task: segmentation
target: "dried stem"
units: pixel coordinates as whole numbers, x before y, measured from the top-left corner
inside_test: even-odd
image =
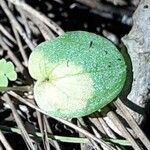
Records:
[[[6,101],[10,107],[11,109],[16,122],[21,131],[22,135],[22,136],[26,142],[27,146],[31,148],[31,150],[36,150],[31,139],[28,134],[24,127],[23,123],[20,117],[17,112],[17,111],[14,106],[9,96],[7,95],[9,94],[4,94],[4,97]]]
[[[0,129],[0,140],[3,144],[6,150],[13,150],[13,149],[6,139],[4,135]]]

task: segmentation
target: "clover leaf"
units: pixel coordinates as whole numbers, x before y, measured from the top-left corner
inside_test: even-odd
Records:
[[[17,78],[17,74],[15,70],[15,68],[12,62],[8,61],[8,63],[5,59],[1,59],[0,62],[0,87],[7,87],[8,85],[8,80],[13,81],[15,81]]]

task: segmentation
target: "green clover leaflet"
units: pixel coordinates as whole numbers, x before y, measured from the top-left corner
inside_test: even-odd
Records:
[[[15,70],[15,68],[12,62],[8,61],[8,62],[3,58],[1,59],[0,60],[0,87],[7,87],[8,85],[8,80],[13,81],[15,81],[17,78],[17,74]]]

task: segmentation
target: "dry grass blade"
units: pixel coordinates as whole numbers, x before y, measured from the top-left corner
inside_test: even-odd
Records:
[[[21,16],[23,23],[23,24],[25,28],[26,33],[29,39],[31,39],[31,31],[28,24],[27,19],[23,11],[21,11],[23,10],[19,8],[17,9]]]
[[[30,6],[23,2],[21,2],[17,0],[8,0],[11,2],[17,6],[18,6],[29,13],[33,16],[37,17],[37,18],[43,22],[48,26],[59,35],[62,35],[64,32],[57,24],[50,19],[48,18],[44,15],[40,13]]]
[[[14,34],[16,38],[17,43],[21,54],[24,61],[25,66],[27,66],[28,62],[28,59],[22,44],[21,40],[17,31],[14,27],[12,27]]]
[[[9,57],[16,66],[20,72],[23,72],[24,68],[24,67],[17,57],[16,57],[9,47],[7,46],[3,40],[2,36],[0,34],[0,44],[4,50],[5,50],[9,53],[8,54]]]
[[[10,40],[15,43],[17,43],[13,36],[4,28],[2,24],[0,24],[0,31]]]
[[[0,131],[0,140],[4,146],[6,150],[13,150],[11,146],[6,139],[1,130]]]
[[[96,142],[94,140],[90,140],[89,138],[89,140],[92,144],[94,149],[97,150],[104,150],[102,148],[98,146]]]
[[[88,127],[84,121],[83,118],[79,118],[77,121],[78,126],[87,130],[88,130]],[[93,147],[93,149],[97,150],[95,149],[100,150],[102,149],[97,145],[97,143],[91,139],[88,139]],[[80,135],[82,135],[81,133]],[[82,147],[83,149],[83,146]],[[85,146],[85,148],[86,148],[86,147]]]
[[[102,134],[106,135],[106,132],[104,127],[101,121],[102,118],[97,116],[98,115],[94,114],[94,118],[89,118],[96,126]]]
[[[100,150],[104,149],[104,150],[108,148],[103,145],[100,146],[102,147],[98,146],[98,145],[95,141],[89,138],[89,140],[95,150]],[[88,128],[86,124],[82,118],[80,118],[79,120],[78,118],[78,123],[79,127],[81,127],[85,129],[89,129]],[[103,137],[99,134],[100,135],[97,134],[94,135],[97,137]],[[94,133],[95,133],[94,130],[95,131],[93,126],[91,126],[92,129]],[[112,149],[115,149],[113,146]],[[98,135],[99,136],[97,136],[97,135]]]
[[[50,145],[48,137],[47,128],[44,118],[44,116],[42,116],[43,125],[44,129],[44,133],[45,137],[44,135],[45,143],[46,150],[50,150]]]
[[[24,11],[25,14],[27,18],[28,18],[34,22],[41,32],[43,36],[45,39],[46,40],[52,39],[56,37],[55,36],[52,32],[42,21],[37,18],[36,18],[33,16],[28,12],[26,12]]]
[[[80,132],[89,138],[90,138],[94,140],[100,144],[105,147],[109,150],[114,150],[114,148],[113,148],[103,140],[96,137],[95,136],[84,129],[83,129],[68,121],[60,118],[52,117],[53,118],[70,127],[79,132]],[[38,107],[33,104],[32,104],[29,102],[28,102],[20,96],[18,95],[14,92],[11,91],[7,93],[11,95],[23,103],[36,110],[48,116],[49,116],[49,114],[42,110]]]
[[[97,112],[94,114],[95,118],[89,118],[96,127],[100,125],[100,123],[102,127],[105,132],[104,135],[104,137],[109,137],[111,139],[117,140],[117,137],[112,130],[108,125],[104,119],[103,117],[99,117],[102,116],[102,115],[99,116],[98,114],[99,113]],[[100,133],[92,127],[92,129],[95,134],[95,136],[96,134],[98,138],[100,135]],[[121,146],[114,145],[117,150],[120,150],[124,148]],[[98,122],[94,120],[96,120],[97,118]]]
[[[55,38],[54,34],[53,34],[45,24],[37,20],[37,24],[39,28],[39,29],[41,32],[45,40],[49,40]]]
[[[137,124],[129,112],[126,107],[119,98],[115,103],[115,104],[120,111],[122,112],[123,116],[125,116],[125,118],[128,123],[132,129],[136,134],[138,137],[148,150],[150,149],[150,142],[143,132]]]
[[[99,125],[100,123],[102,127],[106,135],[107,135],[112,138],[116,139],[116,137],[112,130],[110,128],[102,117],[99,117],[97,113],[95,113],[95,116],[98,121],[99,121]]]
[[[42,117],[44,117],[44,121],[47,129],[47,132],[50,134],[52,134],[52,131],[50,127],[47,119],[45,115]],[[59,145],[57,141],[51,141],[53,142],[52,145],[54,145],[55,149],[57,150],[61,150]]]
[[[98,138],[92,134],[87,131],[83,129],[78,127],[78,126],[75,125],[70,122],[67,121],[63,119],[54,117],[54,119],[55,119],[61,122],[70,127],[79,132],[80,132],[89,138],[93,139],[94,140],[100,144],[105,147],[109,150],[114,150],[114,148],[108,144],[103,140]]]
[[[32,141],[27,132],[25,129],[20,117],[17,112],[12,102],[11,101],[10,96],[9,98],[8,94],[5,93],[4,96],[6,102],[7,102],[11,109],[15,120],[22,133],[22,135],[27,144],[28,148],[29,146],[31,150],[36,150],[32,142]]]
[[[36,111],[38,122],[40,130],[40,131],[42,134],[43,135],[42,138],[43,145],[45,150],[50,150],[50,147],[47,133],[47,129],[46,128],[44,119],[43,114],[39,113],[41,112]]]
[[[83,143],[81,143],[80,146],[81,150],[86,150],[87,149],[85,144]],[[79,131],[79,137],[84,138],[82,137],[86,137],[81,133]],[[81,126],[81,125],[79,121],[80,119],[77,120],[77,124],[80,128]]]
[[[99,118],[99,120],[101,123],[105,131],[109,137],[116,139],[116,136],[115,135],[109,127],[103,118]]]
[[[42,139],[43,145],[45,150],[46,148],[44,137],[44,131],[43,124],[42,117],[40,112],[36,111],[37,118],[40,131],[42,135]]]
[[[137,150],[141,150],[141,148],[136,142],[130,134],[126,129],[125,127],[121,122],[114,112],[110,111],[107,113],[107,116],[111,119],[112,119],[113,122],[122,133],[125,137],[131,144],[134,149]]]
[[[9,9],[5,1],[4,0],[0,0],[0,4],[3,10],[6,14],[10,21],[17,30],[22,37],[25,41],[31,50],[33,50],[34,46],[33,44],[29,39],[21,26],[15,18]]]

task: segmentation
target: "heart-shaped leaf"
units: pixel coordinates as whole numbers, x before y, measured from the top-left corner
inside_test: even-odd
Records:
[[[69,118],[79,117],[87,115],[102,108],[113,100],[120,92],[124,84],[126,76],[126,66],[123,58],[121,54],[115,46],[108,40],[102,37],[95,34],[83,31],[76,31],[72,32],[68,32],[63,35],[58,37],[53,40],[44,42],[37,46],[30,56],[29,61],[29,71],[32,77],[37,80],[34,87],[34,93],[35,99],[40,108],[48,112],[53,116]]]
[[[15,81],[17,78],[17,73],[15,72],[15,68],[12,62],[8,61],[8,63],[5,59],[1,59],[0,62],[0,87],[7,87],[8,85],[8,79],[12,81]]]

